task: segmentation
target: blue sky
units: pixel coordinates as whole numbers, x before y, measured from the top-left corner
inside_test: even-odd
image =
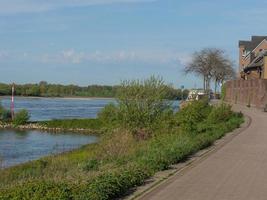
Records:
[[[187,87],[202,86],[201,80],[193,76],[185,76],[182,72],[184,65],[190,60],[190,56],[193,52],[206,47],[216,47],[224,49],[231,58],[237,62],[238,39],[249,39],[251,35],[267,35],[267,29],[265,25],[267,9],[267,2],[254,0],[226,0],[222,1],[216,0],[188,0],[184,1],[176,0],[0,0],[0,82],[10,83],[14,82],[19,83],[38,82],[44,80],[55,83],[87,85],[92,84],[116,84],[125,79],[144,78],[153,75],[160,75],[169,83],[173,84],[177,87],[183,85]]]

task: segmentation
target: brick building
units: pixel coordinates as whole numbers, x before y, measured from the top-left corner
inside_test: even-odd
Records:
[[[267,79],[267,36],[252,36],[250,41],[239,41],[239,72],[241,78],[246,80],[255,79]]]

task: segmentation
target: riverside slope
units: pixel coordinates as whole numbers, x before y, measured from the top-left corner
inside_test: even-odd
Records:
[[[173,177],[172,180],[161,185],[154,190],[142,197],[141,199],[158,200],[174,200],[178,199],[187,200],[212,200],[216,199],[223,200],[256,200],[266,200],[267,192],[267,175],[266,171],[267,167],[267,113],[255,109],[238,106],[234,106],[234,111],[241,111],[252,119],[251,124],[249,127],[220,149],[201,162],[194,166],[183,174],[178,174]]]

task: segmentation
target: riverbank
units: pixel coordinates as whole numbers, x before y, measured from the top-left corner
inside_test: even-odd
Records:
[[[145,180],[159,171],[167,169],[173,164],[184,161],[189,156],[210,145],[215,141],[236,128],[243,122],[243,118],[241,114],[231,112],[227,106],[211,107],[207,104],[196,102],[179,112],[164,119],[157,127],[154,131],[153,137],[143,137],[146,130],[141,130],[135,134],[121,127],[117,127],[103,135],[100,142],[94,145],[88,145],[76,151],[64,154],[49,157],[8,169],[0,171],[1,180],[0,187],[0,200],[12,199],[16,199],[18,194],[25,199],[51,199],[56,196],[59,199],[112,199],[123,195],[130,189],[143,184]]]

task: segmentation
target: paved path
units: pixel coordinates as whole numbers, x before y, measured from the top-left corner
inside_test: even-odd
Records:
[[[267,114],[257,110],[237,106],[233,109],[238,110],[242,109],[244,113],[252,118],[252,122],[249,127],[220,149],[198,164],[194,167],[188,170],[183,175],[179,174],[157,188],[142,198],[143,200],[147,199],[152,200],[267,200]]]

